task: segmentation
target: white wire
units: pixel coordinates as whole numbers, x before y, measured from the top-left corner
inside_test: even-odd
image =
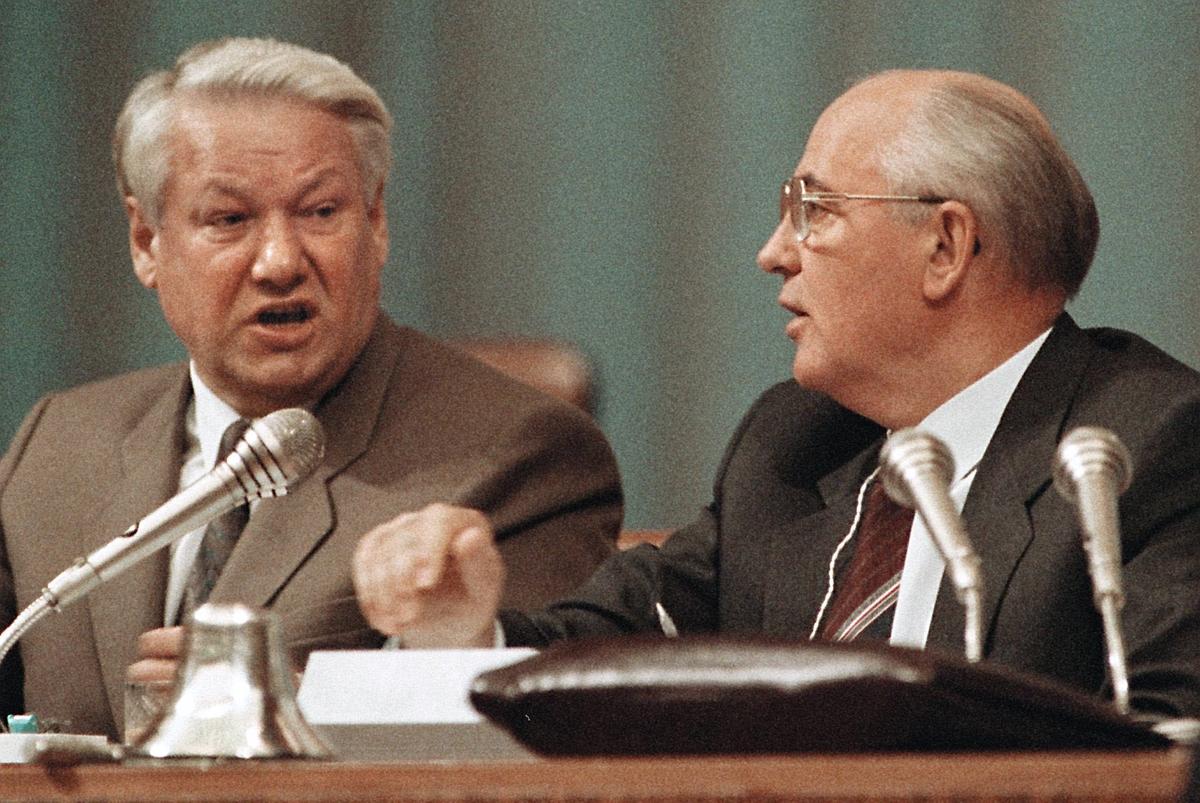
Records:
[[[835,549],[831,557],[828,570],[827,590],[818,612],[809,636],[809,640],[815,640],[823,618],[834,592],[836,563],[841,552],[857,532],[863,511],[865,497],[867,490],[880,471],[878,465],[863,482],[859,489],[854,518],[847,533],[841,540]]]

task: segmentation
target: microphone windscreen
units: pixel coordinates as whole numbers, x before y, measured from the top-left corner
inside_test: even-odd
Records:
[[[283,474],[283,483],[290,488],[309,475],[323,459],[325,448],[325,438],[323,429],[316,417],[303,408],[288,408],[273,412],[253,422],[250,428],[258,437],[271,459]]]
[[[1093,426],[1082,426],[1071,430],[1059,443],[1053,468],[1054,483],[1057,490],[1067,501],[1076,502],[1077,484],[1088,475],[1111,477],[1117,494],[1123,493],[1129,486],[1132,476],[1132,459],[1128,450],[1116,434],[1107,429]]]
[[[879,479],[888,495],[897,504],[911,508],[917,506],[911,490],[911,483],[922,474],[931,474],[937,477],[940,483],[948,488],[954,476],[954,461],[948,449],[941,440],[926,432],[911,428],[905,428],[892,433],[885,442],[879,457],[880,475]]]

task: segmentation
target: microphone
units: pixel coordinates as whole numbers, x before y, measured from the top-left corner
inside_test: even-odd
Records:
[[[253,422],[228,456],[210,471],[111,541],[83,558],[49,582],[43,592],[52,608],[58,609],[71,603],[155,551],[233,509],[252,500],[283,495],[316,467],[324,455],[324,436],[320,425],[312,414],[301,408],[290,408],[274,412]]]
[[[1076,506],[1089,572],[1093,586],[1093,599],[1102,619],[1115,702],[1120,712],[1128,712],[1128,678],[1119,615],[1124,603],[1119,516],[1117,497],[1127,489],[1132,477],[1132,461],[1128,450],[1114,433],[1101,427],[1078,427],[1067,434],[1059,443],[1053,468],[1054,485],[1061,496]]]
[[[1094,598],[1097,605],[1106,597],[1111,597],[1121,605],[1124,600],[1121,573],[1121,556],[1117,497],[1127,489],[1132,477],[1132,461],[1127,449],[1112,431],[1097,427],[1079,427],[1067,434],[1058,445],[1053,473],[1055,488],[1066,500],[1076,505],[1094,587]]]
[[[87,555],[51,580],[39,596],[20,613],[0,635],[0,661],[23,634],[51,609],[59,611],[155,551],[238,506],[260,498],[281,496],[310,474],[324,456],[324,434],[318,420],[306,410],[289,407],[253,421],[229,455],[213,469],[126,530],[121,535]]]
[[[944,443],[930,434],[909,428],[893,432],[884,444],[880,456],[880,480],[888,496],[898,504],[914,509],[919,513],[944,560],[959,602],[964,606],[965,622],[964,644],[968,661],[979,661],[982,655],[981,612],[982,583],[980,564],[949,490],[954,472],[953,459]]]

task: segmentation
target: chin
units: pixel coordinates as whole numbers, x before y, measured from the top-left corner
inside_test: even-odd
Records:
[[[792,378],[800,385],[806,388],[824,392],[827,384],[825,380],[827,372],[821,370],[802,354],[797,353],[792,365]]]
[[[316,401],[323,392],[318,382],[298,381],[297,376],[293,374],[285,380],[274,381],[263,377],[246,378],[240,385],[245,389],[244,400],[254,408],[253,415],[260,416],[278,409],[308,405]]]

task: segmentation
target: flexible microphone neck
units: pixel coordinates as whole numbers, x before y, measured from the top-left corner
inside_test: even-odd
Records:
[[[930,434],[909,428],[896,431],[889,436],[880,454],[880,479],[886,492],[896,503],[917,510],[946,565],[949,578],[964,609],[964,643],[967,660],[976,661],[982,657],[982,580],[980,564],[949,491],[954,472],[954,461],[946,445]]]

